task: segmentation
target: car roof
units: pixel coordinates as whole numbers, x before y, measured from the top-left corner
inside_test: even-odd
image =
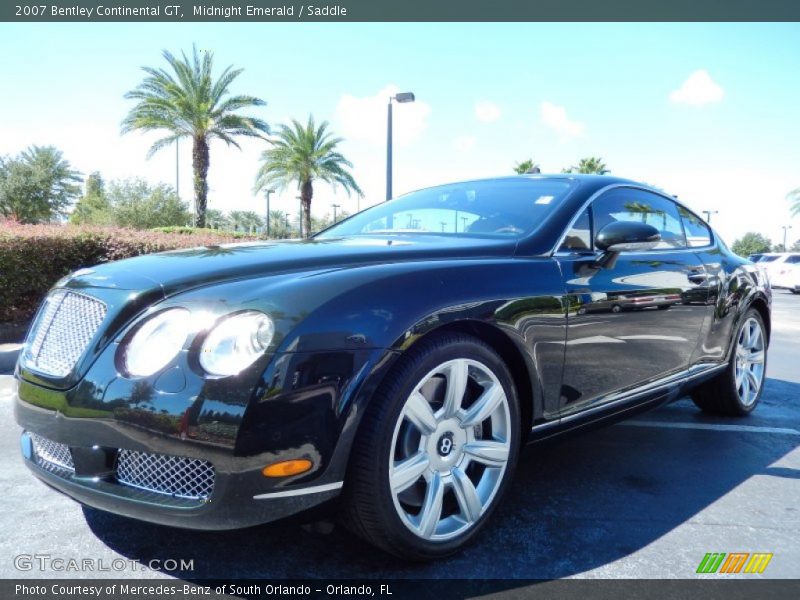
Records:
[[[627,184],[652,190],[668,196],[666,192],[654,186],[632,180],[611,175],[564,173],[542,174],[531,174],[507,175],[485,178],[480,178],[449,182],[417,189],[407,192],[412,193],[419,191],[462,184],[517,181],[521,179],[540,180],[560,180],[580,183],[585,190],[590,193],[608,185],[621,184]]]

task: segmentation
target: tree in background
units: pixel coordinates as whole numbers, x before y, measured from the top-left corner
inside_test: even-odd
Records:
[[[191,217],[187,205],[180,200],[171,187],[163,183],[153,186],[141,179],[131,179],[123,181],[110,183],[107,195],[112,211],[114,224],[119,226],[140,229],[169,226],[184,226],[190,223]]]
[[[76,224],[109,225],[113,223],[112,209],[106,194],[104,181],[99,172],[93,172],[85,179],[84,194],[78,201],[69,219],[70,223]]]
[[[752,254],[770,252],[772,246],[771,241],[760,233],[752,232],[748,232],[743,237],[735,240],[730,249],[739,256],[746,257]]]
[[[343,138],[334,137],[327,131],[329,122],[323,121],[318,128],[310,114],[306,127],[296,120],[292,120],[292,126],[280,125],[275,137],[269,140],[271,147],[263,152],[261,158],[263,163],[257,174],[254,191],[258,192],[266,188],[284,189],[296,182],[300,192],[303,214],[303,231],[307,238],[312,230],[311,217],[311,204],[313,196],[313,181],[320,180],[334,186],[341,185],[349,196],[353,192],[363,197],[363,193],[348,170],[353,166],[336,148]]]
[[[513,169],[516,174],[524,174],[535,171],[533,169],[539,169],[539,165],[534,162],[532,158],[516,163]]]
[[[62,152],[51,146],[31,146],[15,158],[0,158],[0,214],[23,223],[34,223],[52,220],[65,214],[66,210],[79,195],[81,178],[80,173],[72,168],[69,162],[63,158]]]
[[[228,66],[215,81],[212,74],[213,64],[213,52],[199,52],[195,46],[190,59],[185,53],[179,58],[164,50],[163,55],[172,71],[147,67],[142,67],[147,75],[137,88],[127,93],[124,97],[138,101],[122,123],[122,132],[141,131],[165,131],[169,134],[155,142],[149,150],[148,156],[184,137],[192,139],[192,153],[194,197],[197,211],[196,226],[205,228],[208,190],[207,177],[210,164],[209,142],[214,138],[240,149],[235,137],[260,137],[269,131],[267,124],[261,119],[236,114],[241,109],[265,105],[264,101],[253,96],[243,95],[230,96],[229,87],[242,71]]]
[[[228,219],[233,231],[255,234],[264,226],[264,219],[259,215],[252,211],[245,211],[238,210],[229,212]]]
[[[207,209],[206,218],[207,227],[227,231],[233,229],[226,214],[217,209]]]
[[[279,210],[270,210],[270,237],[273,239],[285,239],[292,238],[297,232],[296,227],[294,230],[292,227],[287,214],[283,211]]]
[[[317,233],[329,227],[334,224],[332,214],[328,213],[322,217],[316,217],[312,216],[311,225],[311,233]],[[336,219],[337,223],[350,216],[350,213],[346,211],[337,212]]]
[[[603,161],[601,157],[587,157],[579,160],[578,164],[563,170],[564,173],[595,174],[603,175],[610,172],[606,165]]]

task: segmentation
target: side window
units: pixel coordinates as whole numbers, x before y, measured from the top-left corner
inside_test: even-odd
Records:
[[[706,224],[698,217],[683,207],[678,205],[678,210],[681,218],[689,247],[700,247],[710,245],[712,240],[710,230]]]
[[[785,262],[788,264],[796,264],[800,263],[800,255],[792,255],[787,258]]]
[[[592,247],[592,235],[591,226],[590,209],[587,207],[579,217],[567,233],[561,246],[558,251],[565,252],[578,252],[576,253],[591,251]]]
[[[617,188],[598,198],[593,204],[592,210],[593,220],[593,231],[597,232],[610,223],[620,221],[640,221],[656,228],[661,235],[661,241],[655,249],[670,249],[686,247],[686,240],[677,205],[673,202],[656,194],[632,188]]]

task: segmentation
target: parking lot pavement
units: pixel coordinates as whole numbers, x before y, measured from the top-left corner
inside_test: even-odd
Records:
[[[14,555],[42,553],[60,557],[91,558],[110,564],[113,559],[193,559],[195,571],[172,574],[132,571],[94,573],[101,577],[299,577],[504,578],[612,577],[679,578],[696,577],[695,570],[706,552],[773,552],[774,557],[761,577],[796,578],[800,573],[800,377],[796,359],[800,343],[800,297],[776,291],[773,338],[765,393],[756,413],[745,419],[723,419],[704,416],[686,399],[629,421],[557,442],[526,449],[508,497],[476,544],[450,559],[430,564],[407,564],[376,551],[339,528],[329,535],[310,533],[290,522],[234,532],[210,533],[175,530],[137,522],[80,507],[30,476],[19,458],[16,427],[11,416],[11,378],[0,380],[0,422],[6,430],[0,437],[0,486],[7,491],[4,509],[0,514],[0,577],[60,577],[77,575],[57,572],[20,572],[14,569]]]

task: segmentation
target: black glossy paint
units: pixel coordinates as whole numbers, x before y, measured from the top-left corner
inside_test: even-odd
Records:
[[[511,366],[522,403],[524,425],[532,440],[673,398],[689,384],[688,374],[714,368],[727,360],[732,329],[748,306],[757,305],[769,322],[770,290],[752,266],[715,240],[708,247],[620,254],[609,262],[602,252],[554,253],[571,220],[595,195],[610,186],[635,184],[607,176],[573,176],[574,189],[531,237],[516,239],[401,234],[213,247],[151,255],[83,270],[57,284],[103,299],[110,309],[99,334],[70,377],[51,379],[18,364],[19,394],[15,415],[23,428],[83,450],[86,469],[80,482],[60,480],[29,464],[39,477],[85,503],[143,519],[196,528],[231,528],[278,518],[332,498],[336,491],[284,499],[254,500],[255,495],[340,482],[345,478],[348,456],[363,410],[397,358],[425,336],[446,328],[467,331],[489,342]],[[182,506],[117,495],[101,464],[84,451],[95,445],[205,458],[215,464],[218,484],[210,501],[199,506]],[[222,316],[248,308],[264,311],[274,318],[277,333],[268,353],[236,377],[206,378],[196,359],[205,332]],[[149,313],[175,305],[195,311],[198,330],[169,367],[150,378],[128,378],[120,371],[118,354],[126,336]],[[262,466],[287,458],[309,458],[312,471],[282,480],[260,476]],[[101,481],[91,483],[93,467]]]

